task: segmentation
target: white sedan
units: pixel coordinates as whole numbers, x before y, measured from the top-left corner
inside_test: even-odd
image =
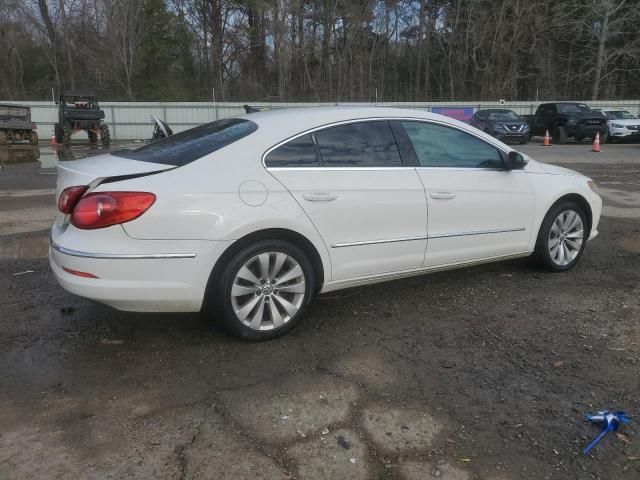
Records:
[[[392,108],[328,107],[253,113],[206,124],[138,148],[59,164],[57,191],[59,213],[51,230],[50,264],[58,281],[68,291],[127,311],[207,311],[235,335],[254,340],[273,338],[293,328],[315,294],[442,270],[535,254],[548,269],[563,272],[576,264],[588,240],[596,237],[602,204],[593,182],[575,171],[536,162],[473,127],[441,115]]]
[[[625,110],[601,110],[607,119],[607,124],[609,128],[609,134],[608,138],[610,142],[617,140],[636,139],[640,138],[640,121],[637,117]]]

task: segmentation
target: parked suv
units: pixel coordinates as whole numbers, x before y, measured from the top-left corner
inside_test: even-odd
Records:
[[[606,142],[608,137],[608,129],[604,115],[600,112],[592,110],[589,106],[583,103],[569,102],[541,103],[534,116],[524,116],[531,128],[531,135],[543,136],[547,130],[552,135],[554,143],[561,144],[566,143],[568,139],[573,138],[578,142],[586,138],[594,138],[598,132],[602,143]]]
[[[508,141],[510,140],[517,141],[521,144],[526,144],[529,140],[529,124],[517,114],[511,110],[505,109],[485,109],[483,110],[478,110],[471,119],[470,124],[475,127],[503,141]]]

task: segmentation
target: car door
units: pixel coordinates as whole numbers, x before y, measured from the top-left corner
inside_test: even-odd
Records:
[[[419,164],[416,168],[425,188],[428,206],[428,244],[425,257],[425,267],[431,267],[468,262],[528,252],[532,231],[534,212],[534,195],[531,177],[523,170],[505,170],[502,155],[496,147],[476,136],[457,128],[429,122],[403,120],[402,124],[414,148]]]
[[[348,123],[321,129],[294,139],[274,149],[265,156],[265,166],[292,194],[315,226],[329,250],[332,263],[332,280],[342,280],[351,278],[420,268],[423,262],[426,243],[426,205],[424,188],[413,166],[404,165],[390,125],[387,121],[366,121]]]

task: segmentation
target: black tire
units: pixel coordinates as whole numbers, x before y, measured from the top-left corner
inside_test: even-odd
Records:
[[[526,144],[530,141],[530,137],[528,135],[526,136],[519,142],[521,145],[525,145]]]
[[[576,136],[575,139],[576,142],[580,142],[585,138],[582,136]]]
[[[567,131],[565,127],[561,125],[559,125],[554,129],[553,136],[553,140],[555,144],[564,144],[566,143],[568,139],[568,135]]]
[[[103,146],[107,146],[110,145],[110,133],[108,125],[104,124],[103,123],[100,127],[100,132],[101,142]]]
[[[71,137],[72,133],[70,129],[66,128],[64,128],[63,133],[63,144],[66,146],[70,146],[71,144]]]
[[[600,143],[602,144],[609,143],[609,133],[604,131],[600,137]]]
[[[29,143],[32,145],[38,145],[38,141],[39,141],[37,133],[38,132],[32,131],[30,133],[29,139]]]
[[[313,265],[305,253],[297,246],[286,241],[278,240],[262,240],[241,249],[232,256],[224,266],[220,277],[210,294],[211,301],[207,308],[209,315],[220,321],[223,327],[232,335],[250,341],[264,341],[279,337],[294,328],[303,316],[316,291],[316,285]],[[280,327],[269,330],[259,330],[253,329],[243,323],[236,314],[232,304],[231,295],[234,279],[241,268],[252,258],[264,252],[274,252],[283,253],[294,259],[301,268],[304,275],[305,285],[304,297],[300,306],[296,313]]]
[[[569,270],[578,262],[582,255],[586,244],[589,233],[589,226],[585,212],[577,203],[566,200],[562,200],[554,205],[547,213],[541,225],[538,235],[534,254],[543,267],[552,272],[563,272]],[[580,217],[583,227],[583,234],[582,243],[575,258],[566,265],[558,265],[552,258],[549,249],[549,240],[553,224],[560,214],[569,210],[576,212]]]
[[[63,130],[58,123],[56,123],[54,128],[54,132],[56,143],[61,144],[59,143],[63,143]]]
[[[91,130],[88,130],[87,132],[89,140],[91,144],[97,144],[98,138],[98,137],[97,133]]]

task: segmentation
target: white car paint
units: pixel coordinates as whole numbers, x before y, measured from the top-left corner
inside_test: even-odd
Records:
[[[225,250],[244,236],[267,229],[285,229],[306,238],[315,248],[321,260],[324,280],[321,292],[490,261],[529,255],[535,247],[537,232],[547,211],[562,195],[575,194],[587,200],[593,215],[590,239],[596,237],[602,202],[588,186],[589,179],[576,172],[541,164],[527,157],[528,163],[521,171],[411,167],[381,168],[265,168],[263,159],[270,150],[294,137],[335,124],[374,119],[404,119],[432,122],[459,129],[479,138],[506,153],[514,149],[460,121],[427,112],[389,108],[351,107],[325,107],[260,112],[243,116],[259,125],[254,133],[180,168],[105,155],[59,164],[57,194],[72,185],[90,185],[90,191],[141,191],[155,193],[156,201],[149,210],[131,222],[94,230],[81,230],[69,224],[69,216],[59,213],[51,230],[50,264],[58,281],[66,290],[125,310],[146,311],[200,311],[211,272]],[[104,179],[146,172],[162,172],[144,176],[101,183]],[[61,267],[94,274],[97,278],[82,278],[66,272]]]
[[[640,119],[636,118],[624,119],[618,119],[612,118],[612,113],[619,112],[623,112],[630,115],[627,111],[620,109],[614,110],[601,110],[607,119],[607,123],[609,130],[609,135],[611,139],[621,139],[640,138]]]

